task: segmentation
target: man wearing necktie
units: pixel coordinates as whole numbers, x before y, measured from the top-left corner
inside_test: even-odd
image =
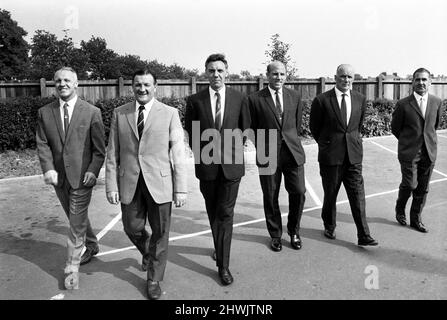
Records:
[[[211,54],[205,62],[205,71],[209,81],[209,87],[187,98],[185,117],[185,126],[189,136],[189,143],[194,154],[195,162],[195,175],[200,181],[200,190],[204,198],[207,213],[212,233],[215,251],[212,258],[216,260],[219,277],[223,285],[230,285],[234,280],[229,268],[234,210],[241,178],[244,174],[244,163],[243,159],[244,143],[241,132],[250,127],[250,118],[246,98],[242,93],[225,86],[225,79],[228,74],[228,64],[223,54]],[[229,132],[230,139],[224,139]],[[233,142],[234,134],[237,138]],[[211,140],[208,133],[212,134]],[[206,135],[207,139],[201,140]]]
[[[65,67],[58,70],[54,75],[55,86],[59,99],[39,109],[36,136],[37,150],[44,177],[45,183],[53,185],[57,196],[68,218],[70,226],[67,241],[68,257],[65,269],[65,288],[70,289],[77,289],[79,285],[79,266],[89,262],[99,251],[98,241],[93,231],[88,218],[88,208],[91,198],[92,190],[104,161],[105,153],[104,128],[100,110],[77,97],[76,89],[78,85],[76,72],[71,68]],[[81,256],[85,245],[85,253]]]
[[[108,200],[112,205],[121,202],[122,220],[124,228],[126,234],[142,255],[142,269],[147,272],[147,293],[149,300],[158,299],[162,296],[159,282],[163,280],[167,262],[172,200],[178,208],[186,203],[187,191],[187,178],[184,139],[183,130],[177,109],[166,105],[155,99],[156,85],[156,76],[149,69],[142,69],[135,72],[131,82],[135,100],[115,109],[112,117],[106,162],[106,195]],[[147,220],[152,232],[151,236],[145,228]]]
[[[283,63],[279,61],[273,61],[267,67],[267,76],[269,83],[267,87],[249,96],[249,104],[251,119],[251,126],[255,133],[255,144],[257,152],[257,164],[259,168],[260,182],[263,194],[263,204],[267,227],[271,239],[270,246],[273,251],[279,252],[282,248],[282,218],[278,200],[282,177],[284,176],[285,187],[288,194],[289,210],[287,222],[287,231],[290,237],[291,247],[296,250],[300,249],[302,245],[299,233],[300,223],[305,201],[305,182],[304,171],[305,155],[299,135],[301,133],[302,113],[301,97],[297,92],[283,86],[286,79],[286,69]],[[274,163],[260,163],[263,151],[273,155]],[[263,130],[266,135],[259,135]]]
[[[414,72],[412,81],[413,93],[397,102],[392,118],[391,126],[392,132],[398,140],[398,159],[400,163],[402,177],[395,208],[396,221],[403,226],[407,225],[405,209],[408,198],[413,197],[410,210],[410,226],[416,230],[425,233],[429,231],[422,222],[421,215],[429,189],[429,182],[435,163],[437,152],[437,136],[436,132],[441,118],[442,110],[442,99],[428,93],[431,82],[430,73],[426,68],[419,68]]]
[[[363,152],[361,132],[366,106],[366,97],[357,92],[350,89],[354,78],[354,71],[351,65],[343,64],[337,68],[335,78],[336,84],[334,88],[317,96],[313,101],[311,107],[309,126],[312,134],[318,145],[318,158],[324,193],[324,197],[321,216],[324,224],[324,236],[330,239],[335,239],[336,217],[336,200],[342,182],[347,194],[352,214],[357,230],[358,246],[374,246],[379,243],[371,237],[366,218],[366,206],[364,184],[362,173],[362,164]]]

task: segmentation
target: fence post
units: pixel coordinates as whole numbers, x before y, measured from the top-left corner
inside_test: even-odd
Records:
[[[317,94],[320,94],[324,92],[325,90],[325,77],[320,77],[320,92],[317,92]]]
[[[197,91],[196,77],[194,76],[192,77],[191,78],[191,94],[195,94]]]
[[[124,84],[124,80],[123,77],[119,77],[118,80],[118,96],[121,97],[125,96]]]
[[[46,83],[46,79],[44,78],[40,78],[40,94],[42,98],[47,97]]]
[[[258,80],[258,90],[262,90],[264,87],[264,81],[263,77],[259,77]]]
[[[380,74],[377,78],[378,82],[378,98],[381,99],[383,98],[383,78]]]

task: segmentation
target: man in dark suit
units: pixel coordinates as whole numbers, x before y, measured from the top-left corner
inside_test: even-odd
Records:
[[[318,145],[318,158],[324,193],[322,216],[325,230],[323,235],[330,239],[335,239],[336,215],[336,200],[342,182],[346,190],[355,224],[357,228],[358,245],[362,246],[369,245],[373,246],[379,243],[371,237],[366,219],[364,183],[362,173],[362,164],[363,152],[362,139],[360,133],[366,108],[366,97],[357,92],[350,89],[354,78],[354,71],[351,65],[343,64],[337,68],[335,78],[336,84],[334,89],[318,95],[312,102],[310,117],[310,130]]]
[[[79,285],[79,265],[90,261],[91,257],[99,252],[98,241],[91,227],[88,217],[88,208],[91,198],[92,190],[104,161],[105,152],[104,129],[100,110],[77,97],[76,91],[78,84],[76,72],[71,68],[65,67],[60,69],[55,73],[54,80],[59,99],[39,109],[36,136],[37,150],[44,177],[45,183],[53,185],[58,198],[69,220],[69,230],[67,243],[68,255],[65,270],[65,288],[70,289],[77,289]],[[86,250],[81,259],[81,254],[85,244]]]
[[[211,54],[205,62],[206,74],[210,83],[209,87],[187,98],[185,118],[185,126],[189,136],[189,143],[195,156],[195,175],[200,181],[200,190],[204,198],[213,238],[215,253],[213,259],[215,258],[219,276],[223,285],[229,285],[234,281],[229,269],[230,251],[232,237],[234,208],[241,178],[244,174],[243,145],[242,131],[250,127],[250,117],[246,97],[239,92],[225,86],[225,79],[228,74],[228,65],[224,55],[220,54]]]
[[[281,251],[282,221],[278,199],[282,176],[284,174],[285,187],[289,195],[289,210],[287,228],[292,248],[299,250],[302,245],[299,234],[300,222],[305,200],[305,182],[304,171],[305,155],[299,135],[301,131],[302,111],[301,99],[297,91],[283,87],[286,77],[286,69],[283,63],[274,60],[267,67],[267,75],[269,86],[249,96],[249,104],[251,119],[251,127],[255,132],[255,145],[258,152],[268,152],[269,158],[274,155],[274,163],[261,163],[259,159],[264,155],[257,156],[261,186],[263,193],[263,201],[267,227],[271,240],[270,246],[273,251]],[[260,131],[264,131],[264,135],[259,135]],[[274,143],[270,144],[271,138]],[[274,133],[274,137],[269,136]]]
[[[428,93],[431,82],[430,77],[430,72],[424,68],[419,68],[414,72],[412,82],[413,94],[398,101],[393,113],[391,126],[393,135],[398,139],[398,159],[400,163],[402,177],[395,209],[396,219],[400,225],[406,225],[405,207],[409,197],[413,196],[410,212],[410,227],[424,233],[429,232],[421,220],[421,214],[428,194],[430,178],[435,164],[437,153],[437,137],[436,130],[440,121],[442,112],[442,99]]]
[[[121,203],[122,219],[125,233],[143,256],[142,270],[147,271],[147,290],[148,298],[152,300],[161,298],[161,289],[159,283],[163,279],[167,261],[172,202],[178,207],[185,205],[187,194],[187,186],[186,165],[184,153],[184,135],[177,109],[166,105],[154,98],[157,83],[155,75],[149,69],[142,69],[135,72],[132,81],[132,89],[136,100],[115,109],[111,124],[106,163],[106,193],[108,201],[113,204]],[[147,220],[151,226],[151,236],[145,228]]]

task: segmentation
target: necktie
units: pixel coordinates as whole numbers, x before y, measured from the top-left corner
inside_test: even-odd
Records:
[[[341,114],[342,120],[344,125],[347,126],[347,109],[345,97],[346,96],[348,95],[344,93],[342,94],[341,109]]]
[[[140,140],[141,138],[144,127],[144,116],[143,111],[145,110],[145,106],[144,105],[140,105],[138,115],[137,126],[139,138]]]
[[[221,98],[219,92],[216,92],[216,105],[215,122],[215,130],[216,128],[219,132],[221,128]]]
[[[423,98],[421,98],[420,101],[420,107],[423,118],[425,119],[426,107],[425,99]]]
[[[279,95],[279,91],[277,90],[275,91],[276,99],[276,104],[277,114],[280,121],[281,123],[282,119],[282,109],[280,100]]]
[[[69,126],[69,118],[68,109],[68,105],[66,102],[63,106],[64,116],[64,130],[65,136],[66,138]]]

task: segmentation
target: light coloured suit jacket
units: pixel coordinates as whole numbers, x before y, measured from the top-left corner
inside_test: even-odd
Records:
[[[65,135],[61,118],[59,100],[44,106],[38,110],[38,117],[36,133],[36,141],[38,154],[43,173],[52,170],[58,171],[58,186],[61,186],[65,178],[73,189],[77,189],[83,186],[82,182],[86,171],[93,172],[97,178],[104,160],[105,154],[104,128],[100,111],[98,108],[78,98],[74,108],[66,138]]]
[[[119,192],[121,204],[129,204],[132,200],[135,193],[140,172],[142,172],[147,187],[155,202],[159,204],[172,201],[174,192],[187,192],[187,182],[186,163],[183,131],[177,109],[173,108],[155,100],[145,122],[143,133],[139,142],[136,124],[135,101],[126,104],[115,109],[112,117],[106,162],[106,192]]]

